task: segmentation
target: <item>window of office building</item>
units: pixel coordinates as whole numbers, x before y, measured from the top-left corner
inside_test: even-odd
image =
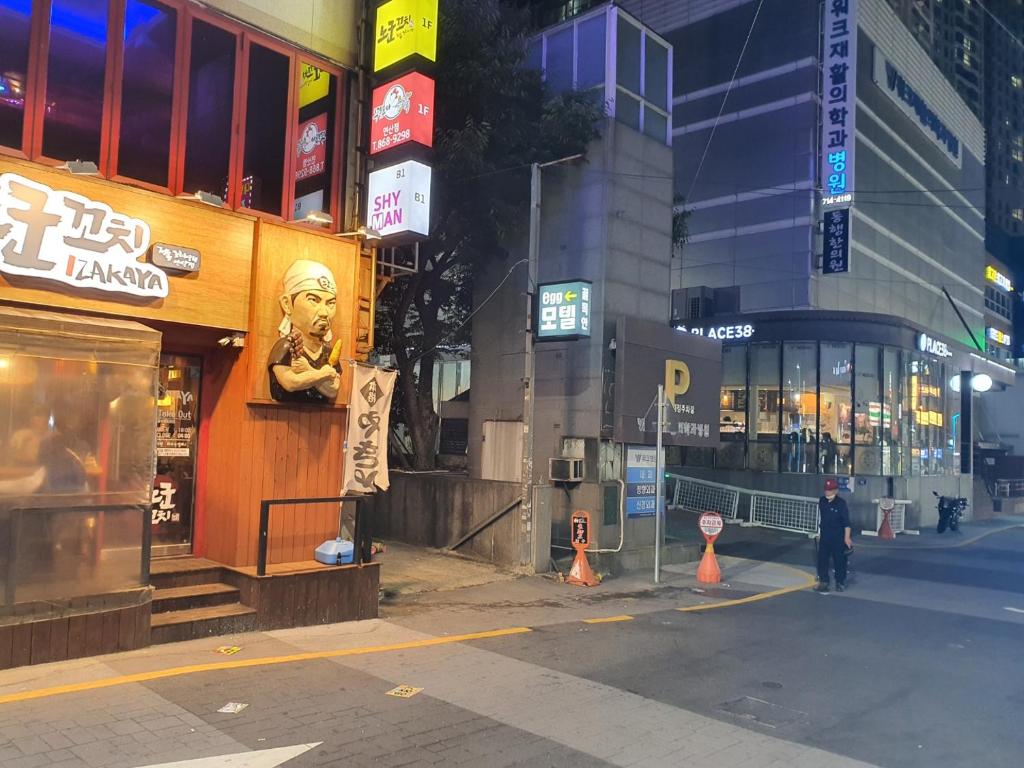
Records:
[[[290,67],[288,57],[267,47],[253,44],[249,51],[244,154],[239,206],[271,213],[281,213],[283,188],[289,76]]]
[[[763,471],[779,471],[780,392],[779,387],[780,365],[780,348],[778,343],[765,344],[751,344],[750,349],[750,393],[748,401],[748,464],[751,469]]]
[[[783,344],[782,381],[782,472],[815,473],[817,469],[818,409],[817,386],[817,345],[814,341]]]
[[[820,386],[820,453],[819,463],[822,472],[829,474],[852,474],[853,412],[851,398],[853,367],[853,349],[850,343],[821,342]]]
[[[331,210],[331,191],[333,187],[334,150],[336,139],[335,111],[328,107],[337,100],[338,78],[324,70],[306,62],[300,62],[299,76],[298,128],[295,152],[296,156],[293,219],[300,219],[312,212]]]

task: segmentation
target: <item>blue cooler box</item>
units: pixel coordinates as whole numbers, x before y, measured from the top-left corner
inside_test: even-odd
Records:
[[[352,542],[339,538],[326,541],[316,548],[314,556],[318,562],[329,565],[351,564],[354,559],[354,546]]]

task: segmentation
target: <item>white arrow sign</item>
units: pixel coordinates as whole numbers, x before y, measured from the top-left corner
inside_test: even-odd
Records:
[[[323,742],[318,742],[264,750],[177,761],[145,766],[139,768],[275,768],[308,751],[320,745]]]

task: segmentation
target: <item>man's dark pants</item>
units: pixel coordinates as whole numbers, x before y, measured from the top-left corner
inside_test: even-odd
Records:
[[[819,581],[826,584],[830,581],[829,571],[830,559],[834,562],[835,575],[837,584],[845,584],[847,573],[847,559],[844,540],[842,535],[826,535],[819,538],[818,547],[817,571]]]

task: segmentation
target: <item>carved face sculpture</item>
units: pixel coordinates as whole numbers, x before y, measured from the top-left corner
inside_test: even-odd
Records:
[[[279,299],[285,318],[279,329],[282,335],[286,335],[293,329],[298,331],[307,339],[326,343],[330,341],[332,324],[336,313],[336,289],[333,275],[327,267],[317,262],[306,260],[297,260],[289,269],[284,278],[284,292]]]

